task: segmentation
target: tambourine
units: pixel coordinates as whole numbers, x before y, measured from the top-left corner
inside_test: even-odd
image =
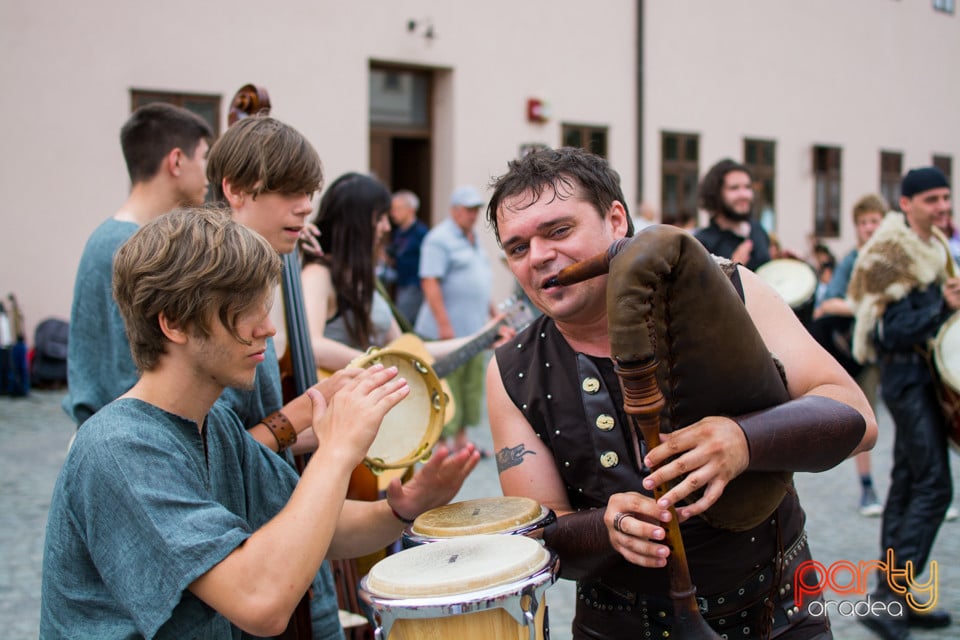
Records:
[[[812,301],[816,290],[818,280],[815,270],[808,264],[799,259],[782,259],[772,260],[757,268],[756,274],[773,288],[793,310],[797,310]]]
[[[421,359],[407,352],[389,349],[378,350],[374,349],[352,362],[349,366],[366,368],[379,362],[386,367],[397,366],[399,376],[405,378],[410,388],[410,394],[387,413],[383,420],[378,434],[368,451],[364,464],[376,474],[388,469],[402,469],[428,457],[442,432],[447,399],[436,374],[430,365]]]

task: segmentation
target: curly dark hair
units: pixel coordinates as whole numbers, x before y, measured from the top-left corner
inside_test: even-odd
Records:
[[[701,181],[698,192],[698,198],[699,206],[712,215],[722,211],[724,207],[722,196],[722,191],[724,180],[727,174],[736,171],[746,173],[752,179],[752,173],[746,166],[731,159],[726,158],[721,160],[711,167]]]
[[[555,198],[565,199],[577,193],[579,186],[579,195],[594,207],[602,219],[615,201],[622,203],[628,222],[628,236],[632,236],[634,231],[627,204],[621,189],[619,174],[611,168],[605,159],[580,148],[572,147],[563,147],[556,149],[541,149],[532,152],[520,159],[509,161],[507,173],[491,181],[493,192],[487,207],[486,218],[496,234],[497,243],[501,243],[496,212],[506,199],[529,191],[533,197],[522,209],[537,201],[547,187],[552,190]]]

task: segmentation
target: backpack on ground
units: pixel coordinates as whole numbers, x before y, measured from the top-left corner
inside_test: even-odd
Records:
[[[55,318],[48,318],[38,324],[35,331],[34,348],[33,357],[31,363],[31,382],[34,387],[52,389],[65,387],[67,383],[67,355],[69,322]]]

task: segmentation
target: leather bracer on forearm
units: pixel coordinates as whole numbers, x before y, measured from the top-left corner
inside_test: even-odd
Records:
[[[612,547],[604,520],[604,509],[591,509],[561,516],[553,523],[544,528],[543,539],[547,547],[558,554],[560,561],[560,577],[565,579],[580,580],[599,574],[620,560],[622,556]]]
[[[860,442],[866,429],[865,418],[849,405],[821,396],[805,396],[773,407],[734,418],[745,434],[749,449],[750,459],[748,471],[763,471],[819,472],[832,468],[847,458]]]

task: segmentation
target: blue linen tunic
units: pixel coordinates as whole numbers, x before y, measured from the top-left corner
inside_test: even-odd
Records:
[[[99,409],[131,388],[138,378],[138,373],[132,359],[123,320],[112,294],[112,274],[113,258],[119,247],[137,231],[139,226],[135,223],[110,218],[101,223],[90,236],[84,248],[76,275],[71,311],[68,342],[68,372],[69,390],[63,401],[63,408],[78,427]]]
[[[280,458],[248,436],[233,412],[218,404],[210,410],[203,438],[194,423],[136,399],[120,399],[100,411],[79,431],[58,478],[53,495],[44,550],[40,637],[120,638],[124,637],[191,638],[243,637],[239,630],[186,589],[190,584],[223,559],[282,509],[298,479],[295,472]]]
[[[63,408],[79,427],[96,412],[131,388],[140,377],[133,362],[123,320],[112,294],[113,259],[116,252],[139,228],[137,224],[110,218],[103,222],[91,235],[84,249],[76,279],[72,306],[68,350],[69,392],[64,399]],[[252,428],[265,416],[283,407],[279,362],[273,340],[269,338],[264,360],[257,368],[253,390],[225,389],[216,403],[233,411],[246,429]],[[314,582],[311,608],[314,640],[338,640],[343,638],[337,611],[337,596],[329,563],[324,562]],[[278,459],[285,459],[292,469],[292,457],[288,451]]]

